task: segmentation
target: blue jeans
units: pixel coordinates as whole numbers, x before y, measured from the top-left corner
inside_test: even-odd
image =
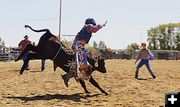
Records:
[[[140,68],[144,65],[146,65],[146,66],[148,70],[154,79],[156,76],[152,70],[151,69],[150,65],[149,64],[149,60],[147,59],[141,59],[141,60],[137,66],[136,71],[135,77],[139,76],[138,75],[138,72]]]
[[[29,60],[26,64],[25,61],[28,55],[28,52],[27,52],[23,55],[22,59],[25,64],[25,69],[28,69],[29,67]]]
[[[83,63],[87,64],[87,56],[85,50],[85,48],[79,45],[75,42],[74,42],[71,48],[72,48],[73,52],[74,51],[78,50],[76,49],[80,50],[79,54],[78,55],[78,61]]]

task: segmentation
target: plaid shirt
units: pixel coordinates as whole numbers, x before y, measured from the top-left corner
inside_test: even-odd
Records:
[[[137,59],[148,59],[149,55],[151,54],[149,49],[141,49],[140,51]]]
[[[28,44],[31,44],[31,41],[27,40],[23,39],[25,40],[22,40],[18,45],[21,52]]]

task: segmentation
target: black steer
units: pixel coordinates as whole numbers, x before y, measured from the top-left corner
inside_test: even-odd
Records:
[[[29,28],[35,32],[45,32],[40,38],[38,45],[36,46],[29,44],[23,50],[20,54],[15,61],[21,60],[19,59],[25,54],[23,53],[29,52],[29,53],[20,71],[20,75],[21,74],[23,73],[25,69],[25,65],[29,60],[34,59],[49,59],[53,60],[54,65],[61,68],[62,69],[66,72],[69,72],[71,68],[66,65],[75,58],[75,55],[68,54],[63,48],[62,43],[58,40],[56,36],[55,36],[47,29],[38,30],[34,30],[34,29],[27,25],[24,26],[27,28]],[[96,61],[95,60],[88,57],[87,59],[88,59],[89,64],[91,64],[93,72],[94,71],[96,70],[103,73],[106,73],[106,71],[104,59],[100,58],[98,58],[98,64],[97,68],[95,65]],[[93,78],[92,75],[89,80],[89,82],[99,89],[101,92],[107,95],[109,94],[103,90]],[[80,83],[83,88],[87,94],[89,92],[86,87],[85,82],[82,80],[80,80]],[[28,51],[32,51],[31,53]],[[55,66],[54,69],[56,68]]]

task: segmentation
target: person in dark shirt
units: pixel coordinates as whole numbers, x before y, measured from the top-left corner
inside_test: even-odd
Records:
[[[85,24],[78,34],[76,36],[72,45],[72,50],[75,52],[79,51],[79,52],[78,56],[76,54],[76,58],[77,56],[78,58],[78,62],[81,64],[82,63],[87,64],[88,62],[87,63],[87,58],[85,50],[85,48],[84,48],[86,44],[88,44],[92,36],[92,33],[96,33],[98,31],[106,25],[106,23],[101,25],[102,24],[96,24],[95,20],[92,18],[88,18],[87,20],[86,18]],[[73,75],[75,75],[76,78],[77,74],[77,71],[75,71],[74,74],[72,74],[74,73],[70,72],[64,75],[62,75],[62,77],[66,86],[68,87],[68,80],[73,77]]]

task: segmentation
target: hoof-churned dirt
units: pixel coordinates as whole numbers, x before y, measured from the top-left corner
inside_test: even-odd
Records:
[[[69,80],[69,87],[67,88],[64,84],[60,74],[66,73],[59,68],[58,68],[56,72],[53,71],[53,66],[51,61],[46,61],[46,69],[42,72],[40,69],[41,61],[30,61],[30,70],[25,72],[21,75],[18,74],[22,64],[22,61],[16,62],[0,62],[0,107],[12,106],[12,107],[16,106],[29,107],[76,107],[97,107],[133,107],[155,107],[164,106],[164,102],[165,93],[170,92],[176,92],[180,91],[180,61],[153,60],[150,63],[154,72],[156,73],[158,79],[153,79],[145,67],[142,68],[139,73],[139,80],[134,78],[134,72],[136,65],[134,64],[134,60],[107,60],[106,63],[107,73],[103,74],[97,71],[93,72],[93,76],[97,81],[102,88],[110,94],[107,96],[103,94],[96,88],[87,81],[86,82],[87,87],[91,94],[85,94],[80,84],[73,79]]]

